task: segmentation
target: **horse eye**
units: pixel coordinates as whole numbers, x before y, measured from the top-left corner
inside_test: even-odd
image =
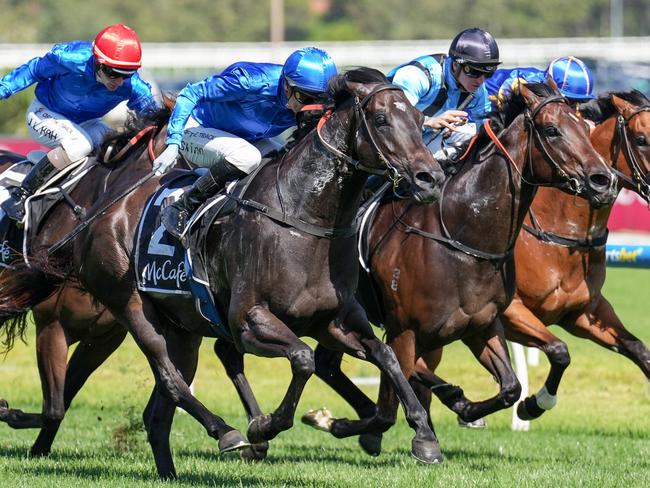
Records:
[[[556,137],[560,135],[560,133],[556,126],[546,126],[544,129],[544,134],[548,137]]]
[[[637,135],[635,138],[636,145],[640,146],[644,146],[647,145],[647,139],[645,135],[641,134],[642,135]]]
[[[378,126],[384,125],[387,123],[387,119],[385,114],[381,113],[375,116],[375,124]]]

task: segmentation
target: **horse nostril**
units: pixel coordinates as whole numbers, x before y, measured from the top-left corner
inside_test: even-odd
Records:
[[[432,174],[428,172],[419,172],[415,175],[416,181],[417,179],[418,184],[424,184],[424,186],[432,186],[436,184],[436,179],[433,174]]]
[[[602,191],[606,190],[610,187],[612,182],[611,178],[608,174],[604,173],[594,173],[589,176],[589,184],[591,188],[598,191]]]

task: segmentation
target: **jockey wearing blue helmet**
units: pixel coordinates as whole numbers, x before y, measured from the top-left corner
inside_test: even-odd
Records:
[[[558,57],[550,63],[545,71],[530,67],[522,67],[511,69],[498,69],[493,77],[486,81],[485,85],[488,91],[493,107],[497,108],[505,102],[519,83],[544,83],[550,74],[562,95],[572,103],[582,102],[594,98],[593,91],[593,77],[590,70],[583,61],[573,56]]]
[[[209,172],[199,178],[195,183],[178,201],[164,209],[161,219],[167,230],[177,238],[181,237],[189,217],[203,202],[223,188],[226,182],[249,174],[259,166],[263,155],[281,147],[273,138],[296,124],[296,116],[304,106],[325,98],[330,78],[337,74],[336,67],[329,54],[313,46],[294,51],[283,65],[264,63],[238,62],[228,67],[220,74],[186,86],[178,95],[168,126],[167,147],[154,161],[153,168],[157,175],[162,174],[175,164],[179,151],[188,160],[198,166],[209,167]]]

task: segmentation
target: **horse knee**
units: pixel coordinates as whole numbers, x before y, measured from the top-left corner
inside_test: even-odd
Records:
[[[518,381],[513,382],[503,386],[500,395],[503,403],[506,408],[513,405],[520,399],[522,390],[521,385]]]
[[[567,344],[562,341],[557,341],[550,344],[545,347],[545,351],[549,360],[553,366],[560,368],[563,370],[567,368],[570,364],[571,360],[570,355]]]
[[[315,363],[314,352],[306,347],[294,351],[288,356],[291,363],[292,373],[297,376],[309,377],[315,372]]]

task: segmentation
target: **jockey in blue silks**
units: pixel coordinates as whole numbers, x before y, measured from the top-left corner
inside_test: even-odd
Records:
[[[550,75],[557,85],[562,95],[572,102],[583,102],[594,98],[593,91],[594,83],[592,73],[583,61],[573,56],[567,56],[554,59],[544,71],[530,67],[524,67],[509,69],[500,69],[496,71],[493,77],[486,81],[485,85],[488,91],[493,107],[498,108],[504,103],[519,83],[544,83]]]
[[[338,73],[334,62],[326,52],[314,47],[309,47],[294,51],[283,65],[262,63],[239,62],[228,67],[220,74],[186,86],[178,95],[168,126],[167,147],[154,162],[154,173],[161,175],[175,164],[179,152],[192,163],[209,168],[180,199],[163,210],[160,221],[175,238],[181,237],[189,217],[205,201],[224,187],[226,182],[249,174],[259,166],[263,155],[281,146],[271,139],[296,124],[296,115],[303,107],[326,98],[329,80]]]
[[[490,33],[478,28],[470,28],[462,31],[454,38],[450,46],[448,55],[438,54],[419,57],[395,68],[388,73],[388,77],[395,84],[403,88],[407,97],[413,105],[425,114],[424,139],[434,156],[442,163],[452,161],[458,154],[460,149],[476,132],[476,126],[482,122],[491,110],[488,94],[483,84],[495,71],[500,62],[498,45]]]
[[[2,207],[9,217],[22,222],[25,215],[24,203],[46,180],[56,172],[85,157],[100,145],[110,128],[101,118],[121,102],[126,101],[129,108],[141,114],[156,111],[157,105],[149,85],[138,76],[137,70],[141,65],[141,46],[136,32],[121,23],[106,27],[100,32],[92,43],[88,41],[76,41],[56,45],[42,57],[37,57],[17,68],[0,79],[0,98],[6,98],[36,83],[35,98],[27,111],[26,120],[31,135],[36,142],[52,149],[35,166],[19,186],[12,191],[12,199],[6,201]]]

